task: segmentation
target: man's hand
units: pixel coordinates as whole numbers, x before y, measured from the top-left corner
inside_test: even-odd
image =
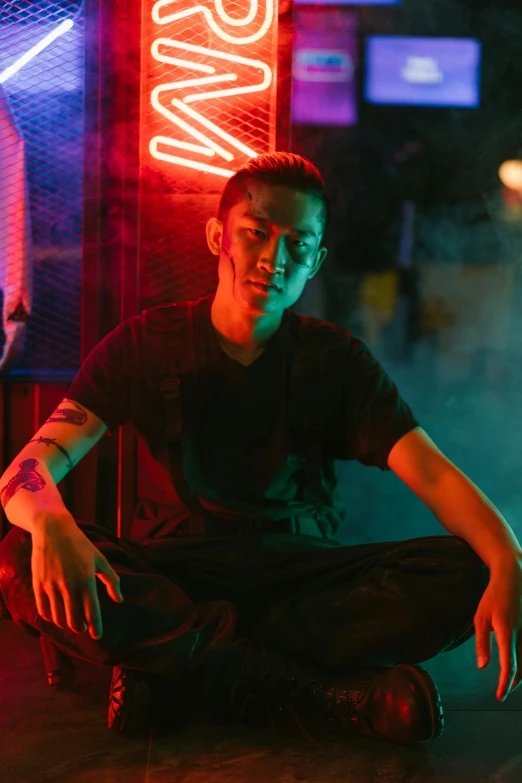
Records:
[[[522,678],[522,564],[519,558],[508,555],[505,560],[500,562],[490,570],[490,580],[479,604],[474,620],[476,636],[477,665],[482,668],[488,665],[491,655],[491,631],[495,632],[499,652],[500,668],[500,676],[496,696],[499,701],[504,701],[508,694],[518,686]]]
[[[96,576],[103,582],[110,597],[116,602],[123,602],[119,577],[106,559],[70,518],[48,520],[32,533],[32,583],[38,612],[41,617],[63,629],[68,628],[77,633],[88,631],[93,639],[100,639],[103,633],[101,612],[96,587]]]

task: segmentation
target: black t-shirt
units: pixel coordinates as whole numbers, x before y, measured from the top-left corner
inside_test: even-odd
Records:
[[[188,432],[184,455],[185,476],[192,491],[212,510],[279,519],[320,511],[333,536],[344,517],[336,487],[334,459],[353,460],[387,471],[387,458],[396,441],[419,424],[399,394],[397,387],[364,343],[343,329],[347,343],[346,366],[339,369],[340,403],[328,421],[321,478],[324,493],[316,499],[303,489],[305,457],[289,426],[287,371],[296,349],[295,322],[302,317],[286,310],[280,327],[262,354],[248,367],[228,357],[219,344],[210,318],[214,293],[195,302],[194,341],[198,360],[197,387],[184,402],[183,416]],[[66,395],[98,416],[111,431],[131,420],[138,434],[140,467],[138,485],[139,503],[134,517],[133,538],[170,536],[188,513],[177,497],[171,482],[166,448],[163,406],[158,383],[151,384],[144,369],[141,319],[139,315],[127,319],[106,336],[87,357]],[[310,318],[319,328],[324,322]]]

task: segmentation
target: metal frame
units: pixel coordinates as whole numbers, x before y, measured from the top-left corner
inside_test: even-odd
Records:
[[[139,241],[139,140],[140,36],[141,0],[120,0],[110,3],[105,0],[85,0],[86,32],[86,87],[84,254],[82,293],[82,360],[100,339],[124,319],[138,311]],[[122,427],[115,437],[107,435],[100,442],[92,469],[96,487],[94,517],[97,523],[111,528],[119,535],[125,535],[125,522],[130,520],[134,504],[136,447],[134,435],[130,427]]]

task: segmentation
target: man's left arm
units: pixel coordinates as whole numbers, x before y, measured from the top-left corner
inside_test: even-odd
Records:
[[[465,540],[485,563],[490,571],[490,581],[476,612],[475,621],[477,659],[479,667],[488,666],[491,654],[491,631],[495,632],[499,653],[501,672],[496,698],[503,701],[522,679],[522,548],[511,528],[500,512],[475,484],[440,451],[422,428],[417,427],[401,438],[392,449],[388,457],[388,466],[425,504],[448,532]]]

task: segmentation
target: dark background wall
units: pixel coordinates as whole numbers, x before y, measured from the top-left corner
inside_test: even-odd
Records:
[[[522,8],[518,3],[455,0],[405,0],[401,7],[358,9],[361,39],[366,34],[471,37],[482,41],[481,105],[475,109],[370,106],[361,102],[359,125],[350,129],[293,128],[292,149],[311,156],[325,174],[333,192],[335,217],[331,240],[331,254],[323,272],[299,303],[302,311],[327,317],[350,327],[368,343],[391,374],[428,433],[443,450],[497,505],[520,538],[522,534],[522,397],[520,391],[522,380],[522,215],[519,206],[509,207],[497,171],[504,160],[522,157],[522,115],[520,108],[522,61],[519,55]],[[436,519],[394,475],[351,463],[338,463],[338,473],[348,515],[341,536],[344,543],[399,539],[444,533]],[[428,664],[454,707],[495,707],[493,693],[498,666],[495,660],[486,672],[477,671],[472,639],[461,648]],[[407,198],[417,204],[411,269],[406,275],[397,270],[401,225],[401,204]]]

